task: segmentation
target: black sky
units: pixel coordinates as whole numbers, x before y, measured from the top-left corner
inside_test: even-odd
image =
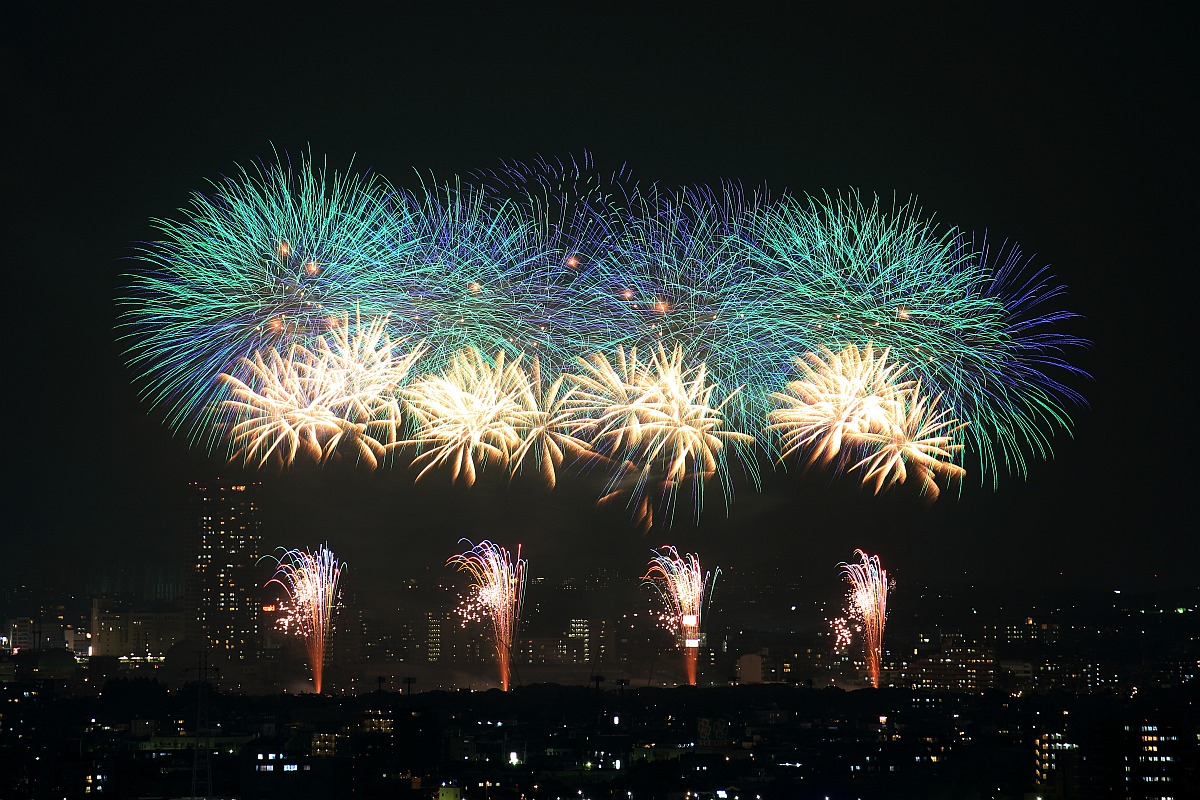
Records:
[[[1194,66],[1185,55],[1185,21],[1151,10],[1129,17],[1097,11],[1021,11],[1008,4],[966,11],[957,5],[848,12],[756,12],[739,4],[615,13],[597,5],[451,12],[355,13],[336,4],[317,17],[281,5],[271,10],[154,7],[109,13],[63,6],[1,12],[8,280],[7,398],[6,583],[55,580],[177,557],[180,522],[174,511],[186,481],[232,471],[170,434],[137,396],[115,340],[115,305],[137,241],[153,238],[150,217],[171,215],[208,180],[280,151],[324,154],[332,167],[370,169],[403,183],[419,170],[447,177],[511,160],[592,152],[603,168],[627,164],[638,179],[673,184],[733,179],[798,192],[846,189],[917,197],[942,222],[1020,241],[1071,287],[1062,305],[1085,316],[1076,329],[1095,343],[1079,360],[1096,380],[1080,385],[1092,406],[1078,411],[1075,438],[1058,436],[1054,462],[1034,462],[1027,481],[1005,479],[997,493],[974,486],[929,508],[903,496],[879,499],[817,477],[775,476],[765,493],[741,492],[727,520],[716,502],[699,529],[686,522],[643,539],[619,513],[592,512],[590,489],[414,488],[397,472],[366,475],[339,469],[266,475],[271,543],[295,546],[328,540],[367,583],[439,566],[460,536],[524,542],[533,563],[562,575],[588,559],[637,571],[651,547],[669,540],[725,565],[792,561],[803,574],[823,577],[858,545],[880,552],[898,574],[924,583],[959,574],[1004,591],[1053,582],[1094,588],[1169,582],[1194,586],[1190,446],[1194,223],[1187,209],[1195,180]]]

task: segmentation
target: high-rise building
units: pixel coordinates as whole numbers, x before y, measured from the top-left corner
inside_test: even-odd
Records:
[[[567,630],[567,659],[573,663],[590,663],[592,659],[591,641],[589,620],[576,618],[570,620]]]
[[[186,585],[189,637],[206,642],[210,648],[240,659],[252,657],[259,648],[261,588],[265,578],[258,562],[261,553],[261,524],[258,485],[218,481],[190,484],[192,504],[190,522],[192,543]]]
[[[440,616],[432,612],[426,612],[426,662],[435,663],[441,659],[442,627]]]

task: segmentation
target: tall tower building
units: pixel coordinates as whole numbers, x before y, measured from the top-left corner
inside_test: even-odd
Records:
[[[442,628],[440,616],[433,612],[426,612],[426,662],[435,663],[441,661],[441,638]]]
[[[191,483],[190,535],[192,543],[186,585],[189,637],[206,642],[211,649],[242,660],[254,656],[259,648],[261,587],[264,580],[258,561],[261,554],[261,527],[258,483],[244,484],[218,481]]]

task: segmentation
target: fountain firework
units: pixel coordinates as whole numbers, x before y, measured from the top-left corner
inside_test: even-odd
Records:
[[[299,635],[305,639],[316,693],[321,694],[323,683],[323,670],[328,648],[332,644],[333,622],[340,598],[339,583],[344,566],[327,546],[323,545],[312,552],[298,549],[286,550],[277,558],[277,567],[274,577],[267,583],[278,583],[290,596],[286,612],[280,619],[279,625],[284,632]]]
[[[703,574],[697,554],[690,553],[681,556],[674,546],[666,546],[661,550],[653,550],[654,556],[650,561],[648,570],[641,580],[657,589],[665,608],[665,614],[662,618],[663,625],[674,634],[683,650],[688,684],[696,685],[698,655],[700,646],[704,604],[711,596],[719,570]]]
[[[506,549],[489,541],[485,540],[462,553],[452,556],[446,563],[470,574],[472,581],[467,600],[462,612],[467,622],[485,618],[491,623],[498,662],[502,690],[507,691],[509,687],[512,649],[519,625],[524,596],[528,563],[521,558],[519,545],[515,561]]]
[[[860,562],[852,564],[843,562],[839,566],[842,574],[850,583],[848,598],[848,615],[860,622],[865,641],[864,646],[869,676],[873,687],[878,688],[880,681],[881,644],[886,620],[886,600],[890,585],[886,570],[881,569],[878,555],[870,556],[861,550],[855,550]]]

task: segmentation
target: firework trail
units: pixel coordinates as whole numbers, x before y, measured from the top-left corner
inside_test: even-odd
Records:
[[[886,571],[881,569],[878,555],[868,556],[863,550],[856,550],[855,554],[859,559],[858,563],[840,563],[839,569],[850,585],[848,597],[848,616],[860,622],[864,638],[864,648],[872,687],[879,688],[882,641],[887,612],[886,603],[887,595],[891,587]]]
[[[509,687],[513,645],[517,635],[526,585],[527,561],[521,557],[519,545],[515,561],[505,548],[485,540],[465,552],[452,556],[446,565],[454,565],[458,571],[466,571],[471,577],[470,595],[463,612],[465,618],[485,617],[490,621],[497,658],[502,690],[507,691]],[[460,542],[471,543],[463,538]]]
[[[275,575],[267,584],[275,583],[283,587],[289,598],[287,613],[280,619],[280,627],[286,632],[301,636],[305,640],[316,693],[321,694],[325,660],[332,643],[334,617],[340,600],[339,582],[345,565],[338,561],[333,552],[324,545],[311,552],[297,549],[286,550],[276,558],[277,567]]]
[[[674,634],[684,654],[686,675],[689,685],[696,685],[698,652],[701,645],[704,606],[711,597],[719,571],[703,574],[697,555],[691,553],[681,556],[674,546],[665,546],[660,550],[652,550],[654,557],[650,560],[648,571],[642,578],[645,584],[655,588],[664,604],[665,615],[662,619],[665,628]]]

